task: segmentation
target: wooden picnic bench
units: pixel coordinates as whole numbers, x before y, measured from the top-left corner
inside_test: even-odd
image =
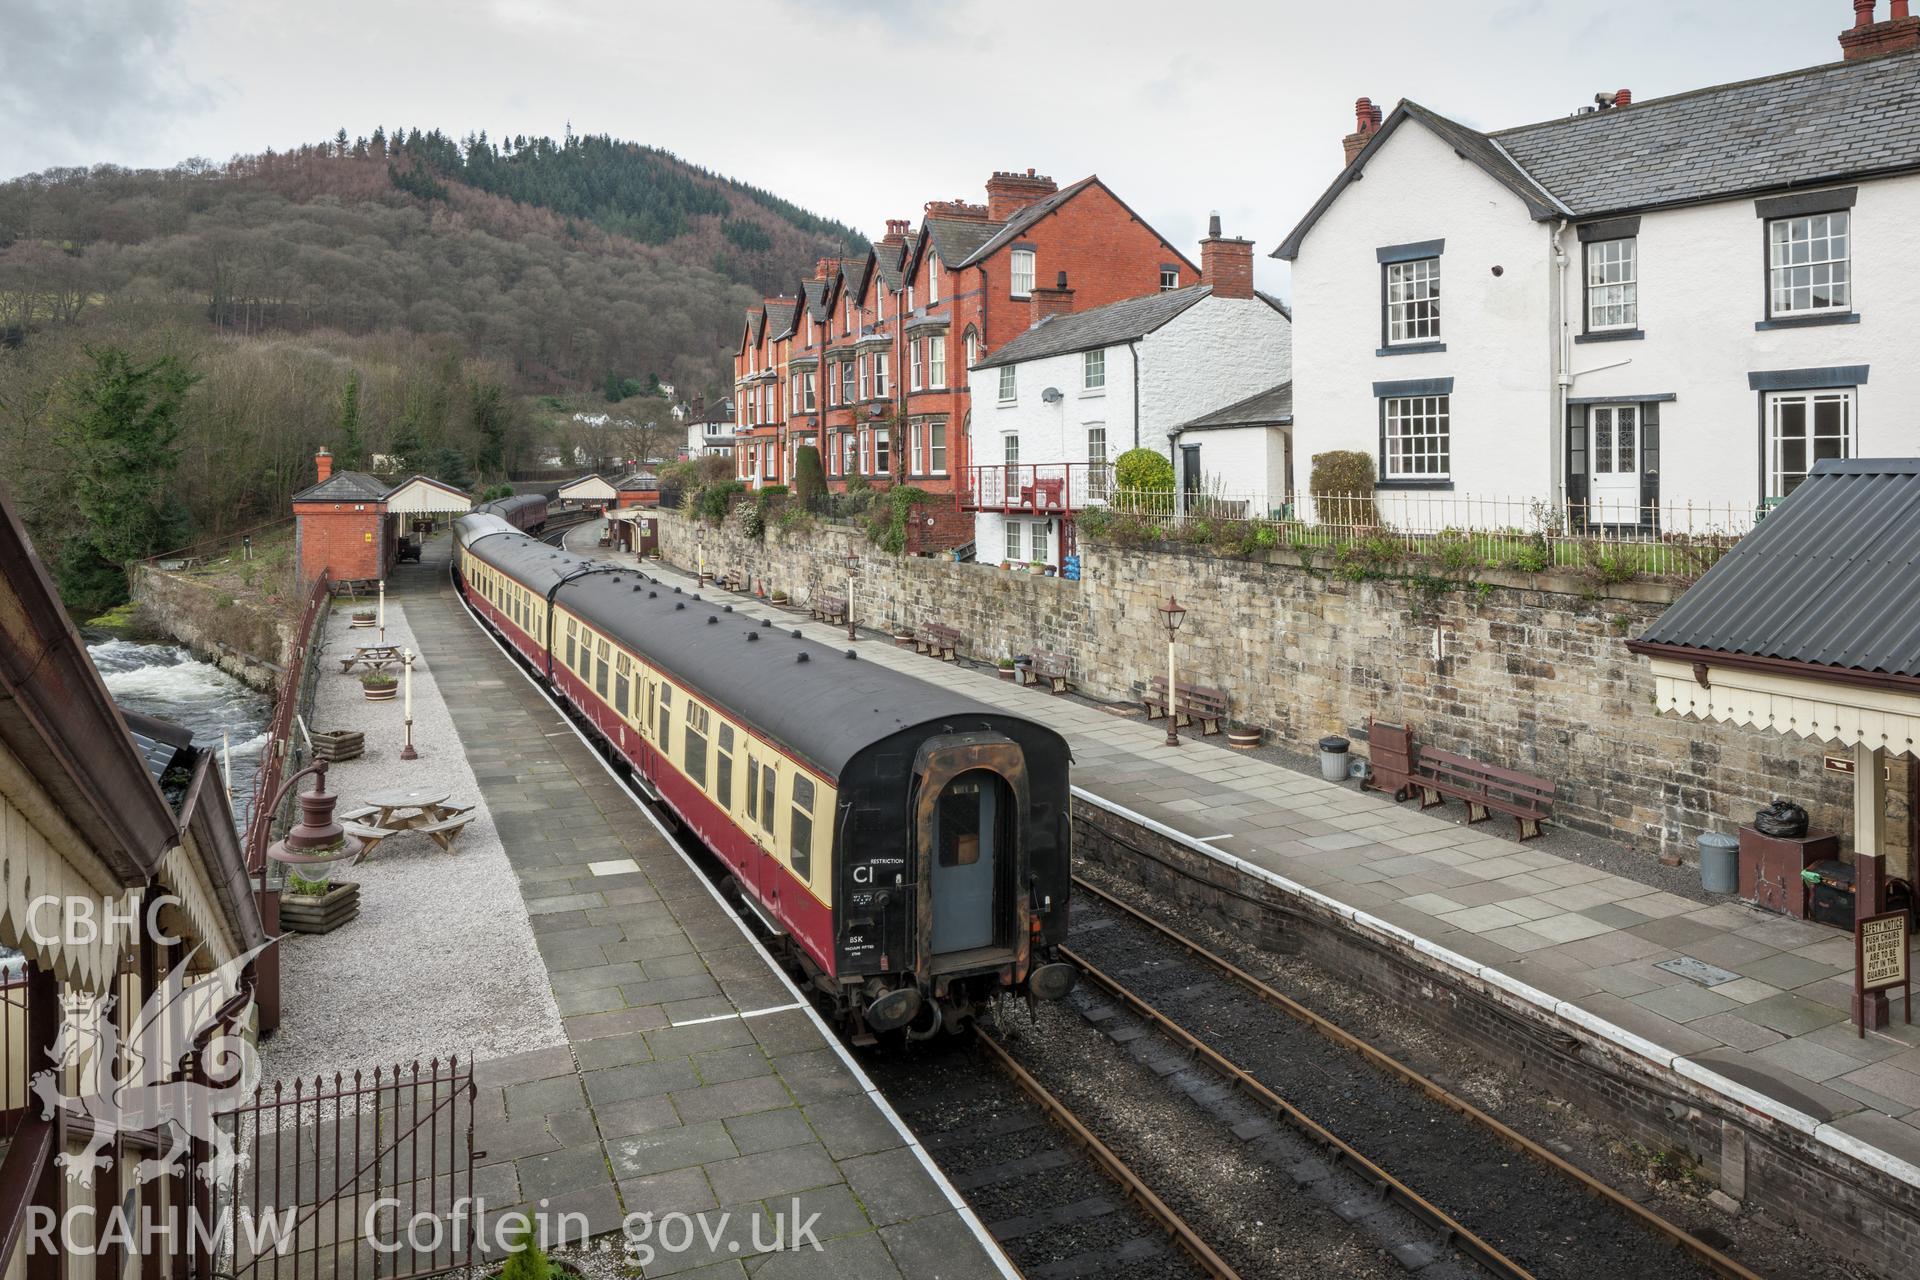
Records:
[[[342,819],[340,824],[344,833],[362,840],[362,848],[355,860],[356,864],[371,857],[381,842],[398,834],[398,830],[379,827],[360,821]]]
[[[400,663],[400,647],[391,645],[358,646],[350,655],[340,659],[342,674],[349,674],[356,665],[364,666],[368,671],[379,671]]]
[[[915,631],[915,644],[916,652],[927,654],[949,662],[956,660],[962,637],[956,629],[942,624],[931,623],[922,625]]]
[[[1541,822],[1550,816],[1555,793],[1554,781],[1435,749],[1418,748],[1411,783],[1421,791],[1422,809],[1441,804],[1449,796],[1467,804],[1469,825],[1488,819],[1494,810],[1515,818],[1519,840],[1524,841],[1541,835]]]
[[[846,620],[847,603],[843,595],[828,593],[819,593],[812,596],[811,613],[815,619],[831,624],[844,624]]]
[[[1220,689],[1183,683],[1176,685],[1176,698],[1172,710],[1178,726],[1199,725],[1204,737],[1219,734],[1226,718],[1228,706],[1227,694]],[[1167,698],[1167,679],[1158,675],[1151,680],[1142,698],[1148,721],[1160,718],[1168,713]]]
[[[1026,663],[1018,668],[1021,682],[1027,684],[1047,684],[1051,693],[1058,695],[1066,693],[1071,679],[1071,660],[1065,655],[1050,651],[1037,651],[1031,655]]]
[[[414,830],[427,835],[443,850],[451,852],[453,844],[459,833],[472,819],[475,815],[469,811],[456,813],[437,822],[415,827]]]

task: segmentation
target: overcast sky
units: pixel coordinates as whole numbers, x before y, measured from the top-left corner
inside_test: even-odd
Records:
[[[217,159],[395,124],[500,135],[600,131],[662,147],[879,235],[886,217],[917,217],[928,199],[981,196],[990,170],[1034,167],[1064,183],[1094,172],[1190,255],[1210,210],[1221,211],[1227,232],[1255,239],[1265,288],[1284,288],[1284,268],[1264,258],[1335,174],[1357,95],[1390,106],[1403,95],[1477,127],[1496,128],[1566,114],[1603,90],[1629,87],[1638,99],[1835,60],[1850,0],[1264,0],[1103,0],[474,0],[459,4],[398,0],[0,0],[0,175],[99,162],[165,167],[191,155]]]

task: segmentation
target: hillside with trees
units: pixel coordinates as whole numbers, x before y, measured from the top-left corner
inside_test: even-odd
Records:
[[[684,398],[725,393],[741,314],[766,291],[790,290],[816,259],[864,242],[848,229],[658,151],[602,137],[453,142],[443,134],[376,130],[372,136],[166,170],[70,169],[31,175],[0,185],[0,475],[46,552],[82,565],[92,604],[109,564],[284,515],[288,496],[310,479],[313,450],[326,443],[347,467],[384,455],[391,467],[479,483],[549,463],[561,435],[585,416],[646,423],[667,414],[662,381]],[[125,472],[114,459],[134,456],[160,481],[75,500],[85,476]],[[114,510],[133,535],[102,538],[90,522]]]

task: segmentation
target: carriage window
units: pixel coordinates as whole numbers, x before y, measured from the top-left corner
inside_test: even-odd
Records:
[[[749,819],[756,818],[758,813],[759,779],[759,763],[750,755],[747,762],[746,781],[746,811]]]
[[[718,729],[715,782],[715,796],[722,809],[731,809],[731,787],[733,736],[732,727],[723,723]]]
[[[624,720],[629,714],[629,702],[631,682],[631,661],[627,655],[619,654],[616,660],[615,694],[614,703],[616,711]]]
[[[815,792],[814,783],[808,778],[796,776],[793,785],[793,804],[790,834],[790,859],[795,874],[803,880],[810,880],[810,874],[813,810]]]
[[[708,709],[689,701],[686,713],[684,733],[684,751],[687,777],[697,786],[704,788],[707,774],[707,742],[706,733],[709,721]]]
[[[595,690],[604,699],[608,693],[609,662],[608,657],[609,648],[606,639],[597,641],[596,648],[598,660],[595,675]]]
[[[576,668],[576,631],[577,625],[574,619],[568,618],[566,632],[565,665],[570,669]]]
[[[658,724],[658,741],[662,750],[671,753],[671,714],[672,692],[671,686],[663,683],[660,688],[660,700]]]
[[[938,841],[939,865],[948,867],[974,865],[980,859],[983,822],[982,786],[977,774],[971,779],[964,777],[949,784],[941,796],[938,810],[939,832]]]
[[[771,765],[762,769],[761,824],[769,834],[775,831],[777,777],[775,770]]]

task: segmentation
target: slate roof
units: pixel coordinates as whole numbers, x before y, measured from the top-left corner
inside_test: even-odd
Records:
[[[766,302],[767,333],[776,340],[791,334],[798,309],[798,303],[792,299]]]
[[[807,311],[817,323],[824,323],[828,317],[825,300],[827,296],[830,281],[823,279],[816,279],[803,282],[802,291]]]
[[[999,348],[975,367],[987,368],[1099,348],[1136,339],[1164,325],[1211,294],[1211,285],[1196,285],[1180,289],[1149,294],[1084,311],[1051,316]]]
[[[193,740],[191,731],[180,724],[137,712],[120,705],[120,712],[127,725],[129,734],[151,777],[157,784],[183,754],[190,754]]]
[[[355,471],[336,471],[325,481],[317,483],[293,495],[291,500],[297,502],[307,501],[362,502],[383,500],[393,486],[369,474]]]
[[[1809,68],[1750,81],[1718,86],[1620,108],[1500,131],[1490,136],[1526,170],[1582,216],[1801,186],[1920,167],[1920,52],[1907,52]]]
[[[1007,224],[945,217],[929,216],[924,220],[924,229],[934,251],[948,268],[957,268],[980,256],[983,247],[995,239]]]
[[[1920,459],[1821,460],[1805,480],[1672,605],[1630,647],[1669,645],[1715,653],[1790,660],[1812,666],[1920,678]]]
[[[1260,426],[1291,423],[1293,412],[1293,387],[1290,379],[1275,386],[1174,427],[1169,435],[1177,435],[1185,432],[1247,426]]]
[[[875,270],[888,289],[897,290],[901,287],[903,280],[903,259],[906,249],[903,244],[890,252],[886,245],[876,246]]]
[[[1474,129],[1404,100],[1272,256],[1294,258],[1308,232],[1404,120],[1415,119],[1523,201],[1535,220],[1563,216],[1577,219],[1920,170],[1920,50],[1808,68],[1489,133]]]

